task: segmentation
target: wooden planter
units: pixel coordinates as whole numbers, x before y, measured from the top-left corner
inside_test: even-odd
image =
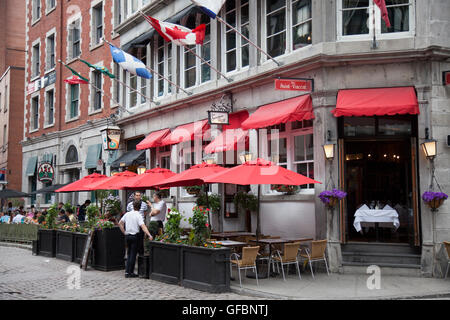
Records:
[[[83,233],[73,233],[73,262],[77,263],[81,263],[88,235]]]
[[[178,285],[185,287],[213,293],[224,292],[230,291],[230,279],[229,258],[231,252],[229,248],[206,248],[164,243],[153,241],[150,242],[149,271],[150,279]]]
[[[436,199],[436,198],[431,201],[425,203],[433,210],[433,211],[437,209],[442,205],[445,200],[446,199],[440,198],[442,199]]]
[[[138,272],[139,278],[142,278],[149,279],[149,262],[150,262],[148,254],[143,256],[138,256]]]
[[[110,229],[97,230],[95,231],[94,240],[92,248],[92,265],[95,269],[103,271],[112,271],[125,269],[124,257],[125,255],[125,238],[118,226]]]
[[[36,250],[36,254],[48,257],[55,257],[56,253],[56,230],[40,229],[38,231],[38,237]]]
[[[56,232],[56,258],[57,258],[68,261],[73,261],[73,232],[58,230]]]

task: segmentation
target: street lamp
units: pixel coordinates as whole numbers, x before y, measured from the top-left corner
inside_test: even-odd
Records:
[[[240,156],[241,163],[243,163],[251,161],[253,157],[253,154],[252,153],[248,151],[245,151],[241,153]]]
[[[423,152],[424,152],[427,159],[432,160],[436,157],[437,153],[437,141],[433,139],[429,139],[429,130],[427,127],[425,130],[425,141],[421,144]]]
[[[146,167],[142,165],[137,168],[137,172],[139,175],[145,173],[146,169]]]
[[[334,159],[334,148],[335,144],[329,140],[331,140],[331,132],[332,131],[328,130],[327,135],[327,140],[323,146],[323,148],[325,155],[326,159],[331,161],[332,160]]]

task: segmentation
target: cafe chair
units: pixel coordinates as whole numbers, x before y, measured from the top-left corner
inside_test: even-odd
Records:
[[[301,253],[301,249],[300,252],[300,256],[304,261],[309,262],[310,267],[312,276],[314,280],[314,274],[312,266],[312,262],[324,261],[326,266],[327,274],[329,275],[328,265],[327,262],[325,252],[326,254],[327,240],[318,240],[316,241],[312,241],[311,244],[311,253],[308,248],[304,248],[305,253]]]
[[[242,288],[241,274],[240,271],[243,270],[251,269],[255,271],[257,285],[259,286],[258,279],[256,264],[256,260],[259,249],[259,245],[254,247],[243,247],[242,250],[241,260],[238,253],[231,253],[230,268],[230,274],[232,274],[232,266],[235,265],[238,271],[240,284],[241,288]]]
[[[279,250],[277,250],[269,262],[269,275],[270,273],[270,262],[276,262],[277,266],[281,265],[282,274],[283,276],[283,280],[286,281],[285,276],[284,270],[284,266],[287,265],[287,273],[289,273],[289,267],[292,263],[296,265],[299,278],[301,281],[300,267],[299,269],[298,251],[300,246],[300,242],[293,243],[284,243],[284,251],[282,256]]]
[[[443,242],[447,251],[448,258],[448,262],[445,278],[446,279],[448,275],[450,267],[450,242],[447,242],[445,241]]]

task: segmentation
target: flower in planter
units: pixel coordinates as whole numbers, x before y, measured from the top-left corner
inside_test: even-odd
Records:
[[[271,185],[271,190],[274,190],[278,192],[282,192],[288,194],[294,194],[299,190],[299,186],[295,185],[282,185],[275,184]]]
[[[427,191],[423,193],[422,198],[427,205],[433,210],[431,211],[436,211],[448,197],[448,195],[442,192],[439,192]]]
[[[326,190],[320,193],[319,196],[320,200],[327,206],[330,208],[332,208],[336,205],[339,200],[341,200],[346,197],[347,193],[343,191],[336,189],[332,189],[334,190]]]

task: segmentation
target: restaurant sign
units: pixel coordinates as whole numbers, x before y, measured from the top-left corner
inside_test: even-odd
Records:
[[[443,85],[448,86],[450,85],[450,71],[444,71],[443,74]]]
[[[45,163],[41,163],[38,169],[38,180],[42,182],[44,182],[53,181],[54,177],[54,170],[53,166],[49,163],[47,162],[43,162]]]
[[[314,80],[312,79],[296,78],[278,78],[276,79],[275,80],[275,89],[277,90],[294,91],[306,91],[310,92],[314,91]]]
[[[120,141],[121,131],[120,129],[115,129],[107,128],[103,130],[102,131],[102,135],[103,149],[106,150],[118,150]]]
[[[214,102],[212,105],[211,110],[208,111],[208,120],[210,125],[229,125],[229,115],[233,110],[233,100],[231,92],[225,92],[222,96],[219,102]]]

